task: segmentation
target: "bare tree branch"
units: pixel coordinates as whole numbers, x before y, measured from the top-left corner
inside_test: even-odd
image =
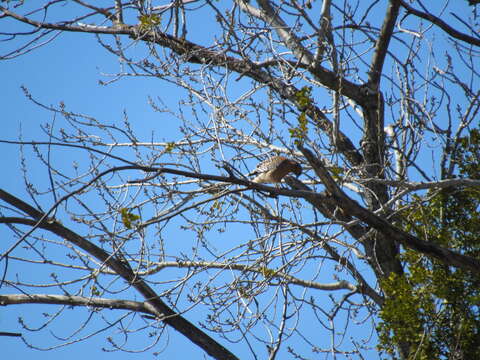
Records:
[[[4,294],[0,296],[0,306],[24,304],[47,304],[73,306],[82,306],[100,308],[129,310],[136,312],[140,312],[151,315],[158,315],[152,309],[152,307],[143,302],[132,301],[128,300],[113,299],[77,296],[56,295],[48,294]]]
[[[329,174],[321,160],[314,156],[312,152],[300,145],[299,148],[308,160],[326,187],[328,192],[336,199],[338,205],[345,212],[356,217],[374,228],[389,238],[410,248],[437,259],[447,265],[464,269],[476,274],[480,274],[480,261],[475,259],[438,246],[432,243],[422,240],[395,227],[387,221],[368,210],[362,207],[355,201],[347,196],[338,186]]]
[[[411,14],[419,17],[429,21],[440,28],[449,35],[457,39],[465,42],[472,45],[480,46],[480,38],[471,36],[463,33],[457,30],[445,22],[441,19],[428,12],[423,12],[414,8],[407,3],[403,0],[398,0],[398,3],[407,10],[407,16]]]
[[[387,10],[382,27],[380,35],[377,40],[374,55],[370,66],[369,75],[369,86],[373,87],[372,89],[375,93],[378,89],[384,63],[392,36],[396,21],[398,17],[400,5],[397,0],[389,0],[389,4]]]

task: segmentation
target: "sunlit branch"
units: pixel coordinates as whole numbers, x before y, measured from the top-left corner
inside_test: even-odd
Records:
[[[205,269],[212,268],[230,270],[235,270],[243,272],[252,272],[262,274],[269,279],[279,279],[291,284],[297,285],[314,289],[323,290],[343,290],[358,291],[357,287],[347,281],[343,280],[333,283],[320,283],[312,281],[300,279],[290,275],[282,271],[278,271],[274,269],[262,268],[234,263],[203,262],[199,261],[174,261],[172,262],[162,262],[157,264],[146,272],[145,275],[150,275],[158,272],[165,268],[182,268]]]
[[[151,307],[147,306],[145,302],[140,302],[128,300],[110,299],[104,298],[60,295],[42,294],[2,294],[0,297],[0,306],[24,304],[46,304],[72,306],[81,306],[97,308],[116,309],[131,310],[129,311],[141,312],[146,314],[155,315],[155,313],[151,311]]]
[[[371,90],[377,91],[381,77],[383,66],[389,45],[392,38],[393,31],[399,12],[400,4],[395,0],[389,0],[388,8],[384,20],[379,37],[376,44],[375,51],[369,71],[369,84],[374,88]]]

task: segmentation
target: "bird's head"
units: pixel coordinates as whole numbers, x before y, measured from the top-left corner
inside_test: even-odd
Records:
[[[301,175],[302,171],[302,167],[301,166],[298,162],[294,161],[292,161],[292,171],[297,177]]]

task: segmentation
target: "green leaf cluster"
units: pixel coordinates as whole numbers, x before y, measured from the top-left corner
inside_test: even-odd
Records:
[[[261,266],[260,271],[266,279],[273,277],[275,275],[276,271],[272,269],[266,267],[262,267]]]
[[[170,153],[175,149],[176,145],[176,143],[174,142],[168,142],[165,147],[165,151],[166,153]]]
[[[454,157],[454,162],[458,167],[460,175],[465,176],[472,178],[479,179],[480,175],[480,129],[472,129],[468,136],[461,137],[458,142],[458,147]]]
[[[132,229],[135,224],[140,218],[141,217],[130,212],[128,208],[121,208],[120,211],[122,222],[127,229]]]
[[[389,277],[381,281],[381,285],[385,294],[387,294],[385,302],[379,315],[382,320],[377,327],[377,331],[379,335],[379,342],[378,349],[391,355],[395,353],[395,344],[406,343],[413,347],[418,344],[422,344],[420,351],[417,352],[417,359],[422,360],[429,360],[427,353],[431,353],[431,345],[428,340],[424,338],[422,308],[430,308],[431,303],[429,298],[423,299],[421,294],[417,293],[412,280],[407,276],[402,276],[392,272]]]
[[[306,110],[313,102],[313,100],[311,96],[312,88],[313,87],[305,86],[295,93],[295,98],[297,103],[299,107],[302,111]]]
[[[139,21],[139,25],[140,29],[146,31],[146,30],[150,30],[161,23],[161,16],[158,14],[144,14],[138,17]]]
[[[308,129],[308,123],[306,113],[306,111],[313,102],[311,95],[312,87],[305,86],[297,92],[295,96],[298,106],[302,110],[298,118],[298,126],[289,129],[290,136],[295,140],[295,144],[301,143],[307,137]]]

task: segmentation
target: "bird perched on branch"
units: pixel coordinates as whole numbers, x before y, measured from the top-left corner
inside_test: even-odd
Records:
[[[297,162],[291,159],[287,158],[283,156],[275,156],[261,162],[256,166],[255,170],[247,176],[257,175],[251,182],[260,183],[280,183],[283,178],[290,173],[294,173],[297,177],[302,173],[302,169],[301,165]]]

